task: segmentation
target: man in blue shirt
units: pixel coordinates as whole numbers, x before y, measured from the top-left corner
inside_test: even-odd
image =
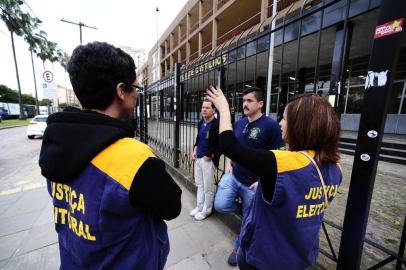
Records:
[[[197,207],[189,213],[197,220],[202,220],[212,213],[215,188],[214,173],[215,165],[217,168],[220,154],[218,143],[219,132],[218,121],[214,116],[216,110],[213,104],[209,101],[205,100],[202,105],[201,110],[203,119],[198,123],[198,131],[192,155],[192,159],[195,160],[195,172],[194,174],[197,187]]]
[[[246,146],[253,148],[270,150],[277,149],[282,146],[282,142],[281,129],[276,121],[265,116],[262,112],[262,108],[264,104],[263,97],[264,99],[263,91],[257,87],[248,88],[243,91],[243,110],[246,117],[241,119],[235,123],[234,133],[239,143]],[[218,188],[215,198],[214,206],[216,210],[221,213],[225,213],[234,212],[245,216],[249,208],[259,180],[258,176],[239,164],[226,158],[225,173],[220,182]],[[241,243],[238,234],[234,244],[234,248],[228,259],[228,263],[233,266],[237,266],[236,253]],[[241,197],[242,204],[235,200]]]

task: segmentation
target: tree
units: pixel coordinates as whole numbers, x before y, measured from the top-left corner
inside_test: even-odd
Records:
[[[48,99],[44,99],[40,101],[39,100],[39,105],[42,106],[47,106],[53,103],[52,102],[52,101]]]
[[[1,12],[0,17],[5,23],[10,33],[11,40],[16,73],[18,89],[18,100],[20,107],[20,119],[25,119],[25,116],[23,112],[22,99],[20,82],[17,62],[14,41],[14,34],[18,36],[22,36],[28,33],[32,33],[34,29],[36,29],[41,22],[39,19],[33,17],[28,13],[26,13],[21,10],[22,0],[0,0],[0,6]]]
[[[14,90],[13,90],[8,87],[4,85],[0,85],[0,102],[11,103],[17,103],[18,101],[18,92]]]

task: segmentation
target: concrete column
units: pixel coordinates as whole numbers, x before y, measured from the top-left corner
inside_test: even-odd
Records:
[[[190,43],[191,42],[187,41],[186,46],[186,62],[188,63],[190,59]]]
[[[199,16],[198,14],[199,27],[202,23],[203,11],[203,2],[201,1],[199,1]]]
[[[171,53],[174,48],[173,44],[174,46],[174,35],[172,32],[170,35],[170,51]]]
[[[218,29],[217,24],[217,20],[215,17],[212,22],[212,48],[215,48],[217,45]]]
[[[200,56],[202,52],[202,45],[203,41],[202,38],[202,34],[200,31],[198,34],[198,55]]]
[[[181,51],[182,50],[178,49],[177,54],[177,62],[180,63],[181,63]]]
[[[186,19],[186,36],[188,39],[190,31],[191,27],[191,16],[188,12]]]
[[[181,42],[181,38],[182,34],[181,31],[181,27],[179,24],[177,28],[178,32],[178,46]]]
[[[262,23],[267,19],[268,15],[268,7],[267,9],[268,4],[268,0],[261,0],[261,14],[260,23]]]
[[[171,53],[170,60],[170,71],[168,72],[173,72],[174,62],[174,58],[172,54]]]
[[[168,49],[167,51],[168,47],[168,43],[166,39],[165,42],[165,54],[164,55],[166,56]]]

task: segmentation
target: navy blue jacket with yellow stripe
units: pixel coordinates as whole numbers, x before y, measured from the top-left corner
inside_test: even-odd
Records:
[[[163,269],[169,250],[169,242],[165,220],[173,219],[179,215],[181,208],[181,190],[166,171],[164,163],[156,157],[150,147],[134,139],[134,132],[131,126],[125,122],[94,112],[69,109],[67,111],[51,115],[48,119],[48,126],[44,135],[39,161],[42,173],[47,178],[48,190],[53,200],[55,228],[58,234],[60,251],[61,269]]]

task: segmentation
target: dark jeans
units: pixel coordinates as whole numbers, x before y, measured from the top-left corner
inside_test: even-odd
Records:
[[[240,269],[241,270],[258,270],[257,268],[247,263],[245,257],[246,257],[244,251],[240,248],[239,247],[237,254],[237,260],[238,266]]]

